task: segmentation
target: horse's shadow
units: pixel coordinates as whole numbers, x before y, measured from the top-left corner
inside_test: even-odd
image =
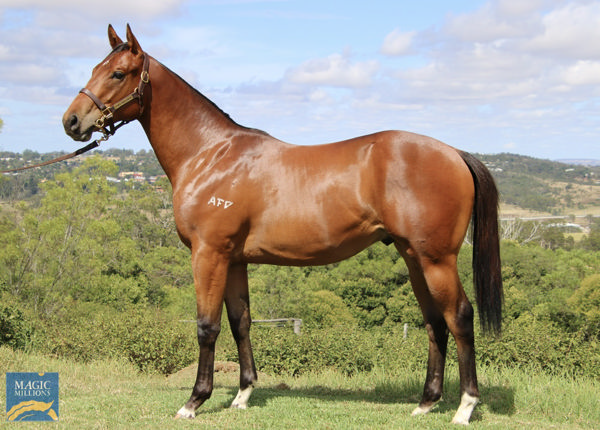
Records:
[[[316,399],[324,401],[347,402],[368,402],[382,404],[408,404],[416,406],[419,401],[422,388],[421,384],[387,382],[377,384],[374,388],[364,389],[337,389],[317,385],[312,387],[292,388],[284,384],[261,386],[254,390],[248,407],[265,407],[273,400],[282,397],[304,399]],[[489,411],[497,414],[509,416],[515,414],[514,393],[514,388],[505,386],[488,386],[481,388],[481,401]],[[454,383],[447,382],[443,400],[437,404],[431,413],[444,413],[456,410],[460,402],[458,382]],[[216,411],[221,408],[226,409],[237,392],[237,387],[216,384],[216,387],[226,389],[228,395],[218,402],[213,404],[211,409]],[[471,419],[476,420],[481,418],[480,408],[476,408]]]

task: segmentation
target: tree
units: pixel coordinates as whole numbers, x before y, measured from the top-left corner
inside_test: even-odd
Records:
[[[512,218],[501,222],[501,238],[504,240],[509,240],[514,241],[520,244],[524,244],[533,241],[538,241],[540,236],[540,230],[542,226],[541,222],[526,222],[518,218]]]
[[[307,290],[304,286],[306,279],[300,268],[264,265],[249,267],[249,287],[252,300],[252,314],[255,319],[265,319],[299,317],[297,313],[300,303],[304,303]]]
[[[397,320],[411,318],[407,315],[401,318],[398,314],[400,306],[397,300],[388,302],[397,292],[400,287],[408,281],[408,270],[394,247],[387,247],[382,244],[375,244],[357,255],[351,259],[343,261],[331,268],[329,285],[324,285],[323,288],[329,289],[341,297],[361,326],[366,328],[383,325],[388,317]],[[393,315],[389,315],[388,303],[393,309]]]
[[[599,328],[600,330],[600,274],[595,274],[585,278],[581,283],[581,287],[577,289],[574,293],[568,300],[569,305],[571,305],[575,311],[584,315],[588,326],[588,330],[591,335],[600,338]]]
[[[50,316],[73,301],[101,303],[118,309],[131,304],[160,304],[166,295],[163,287],[180,287],[190,283],[189,268],[189,256],[176,241],[174,229],[163,229],[172,222],[172,215],[168,216],[161,198],[152,199],[144,198],[144,193],[131,193],[124,197],[118,193],[116,186],[106,178],[116,175],[117,167],[113,162],[97,157],[90,157],[72,172],[56,174],[54,179],[41,184],[42,197],[38,204],[20,203],[14,211],[0,217],[0,265],[4,268],[0,273],[0,288],[15,299],[31,304],[34,309],[44,316]],[[152,190],[146,190],[148,195],[158,194]]]
[[[584,249],[591,251],[600,251],[600,220],[594,219],[590,227],[590,232],[581,242],[580,246]]]

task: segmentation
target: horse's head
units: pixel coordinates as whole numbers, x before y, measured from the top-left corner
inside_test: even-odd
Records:
[[[127,42],[122,41],[110,24],[107,31],[112,51],[104,60],[93,69],[92,76],[86,86],[75,98],[63,116],[63,123],[66,133],[75,140],[86,141],[90,139],[94,131],[100,131],[107,135],[115,133],[115,121],[122,121],[120,125],[137,118],[142,114],[144,103],[144,88],[149,81],[148,72],[148,56],[144,52],[127,24]]]

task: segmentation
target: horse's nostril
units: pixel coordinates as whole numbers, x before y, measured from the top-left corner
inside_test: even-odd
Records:
[[[80,122],[78,117],[76,114],[72,114],[68,119],[68,120],[65,124],[65,128],[72,132],[77,132],[80,126]]]

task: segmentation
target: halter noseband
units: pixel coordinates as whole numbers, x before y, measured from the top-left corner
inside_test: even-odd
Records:
[[[85,87],[79,91],[89,97],[95,104],[101,112],[101,116],[95,121],[95,125],[104,135],[104,140],[113,135],[117,129],[130,121],[123,121],[115,125],[114,115],[116,111],[127,105],[132,101],[137,100],[140,106],[140,116],[143,111],[143,92],[145,87],[149,82],[149,61],[147,53],[143,53],[143,66],[139,83],[132,93],[119,101],[108,107],[93,93]]]

